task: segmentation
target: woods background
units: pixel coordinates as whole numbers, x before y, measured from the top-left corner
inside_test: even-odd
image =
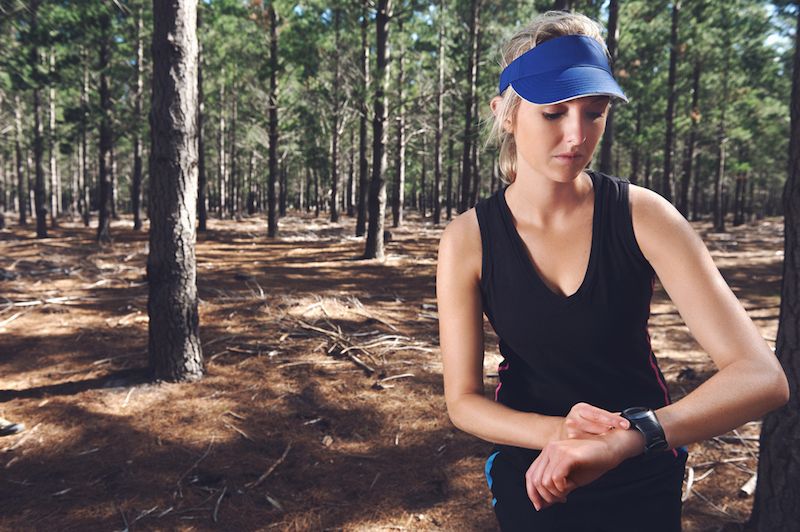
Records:
[[[488,446],[450,427],[442,396],[433,280],[436,240],[446,222],[501,186],[494,147],[484,144],[489,99],[496,94],[501,43],[538,13],[553,9],[577,10],[604,24],[615,75],[631,103],[615,104],[592,167],[660,192],[695,225],[724,274],[787,368],[800,359],[793,308],[796,298],[794,257],[797,161],[798,117],[791,114],[798,13],[795,3],[754,0],[614,1],[376,0],[284,2],[277,1],[0,0],[0,388],[2,413],[24,416],[30,429],[1,450],[8,481],[0,485],[0,528],[115,527],[277,529],[492,529],[495,525],[481,468]],[[685,491],[684,530],[715,530],[748,525],[757,530],[791,530],[798,518],[797,458],[785,443],[797,437],[796,398],[761,427],[760,421],[693,448]],[[654,300],[653,341],[676,400],[714,371],[660,288]],[[487,328],[486,379],[496,379],[496,342]],[[761,474],[753,506],[756,466]]]

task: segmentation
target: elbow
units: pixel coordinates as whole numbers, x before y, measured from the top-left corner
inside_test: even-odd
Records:
[[[463,431],[466,431],[464,424],[463,407],[464,399],[468,396],[465,394],[452,398],[448,399],[446,403],[448,416],[452,424],[457,428]]]
[[[775,400],[774,407],[776,409],[784,406],[789,402],[791,394],[787,378],[783,369],[779,367],[775,377],[775,384],[772,386],[774,399]]]
[[[447,410],[448,416],[452,424],[458,429],[463,430],[460,421],[458,406],[458,401],[454,399],[447,401]]]

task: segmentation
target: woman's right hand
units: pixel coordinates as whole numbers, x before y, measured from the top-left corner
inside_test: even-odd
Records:
[[[604,434],[613,428],[628,429],[630,425],[628,421],[617,413],[613,413],[592,405],[580,402],[575,404],[565,418],[563,418],[553,439],[555,441],[560,440],[573,439]]]

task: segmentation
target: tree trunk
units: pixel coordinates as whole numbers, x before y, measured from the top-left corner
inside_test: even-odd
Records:
[[[278,221],[276,205],[275,186],[278,175],[277,147],[278,143],[278,102],[277,97],[278,51],[277,16],[272,2],[270,2],[268,10],[270,33],[270,82],[269,105],[269,138],[268,183],[267,187],[268,203],[268,238],[275,238],[278,233]]]
[[[723,92],[721,96],[721,110],[718,127],[717,138],[717,144],[718,154],[715,178],[714,197],[714,232],[725,232],[725,227],[724,212],[725,208],[723,204],[722,193],[724,177],[726,153],[725,145],[727,141],[726,137],[726,114],[728,98],[729,63],[730,57],[729,46],[724,46],[725,54],[725,62],[723,70]]]
[[[434,179],[433,202],[433,221],[435,225],[439,225],[441,221],[441,193],[442,171],[442,139],[444,128],[444,123],[443,119],[444,113],[443,107],[444,87],[444,56],[445,52],[444,43],[444,36],[446,5],[445,0],[440,0],[439,6],[438,31],[438,47],[437,51],[438,65],[438,76],[436,100],[437,102],[437,117],[434,141]]]
[[[97,241],[103,243],[110,242],[110,216],[111,190],[111,149],[112,139],[110,114],[111,104],[108,83],[108,72],[110,49],[110,15],[104,10],[100,17],[100,27],[99,60],[98,67],[100,78],[100,87],[99,91],[101,116],[98,160],[99,164],[99,220],[97,234]]]
[[[133,135],[133,171],[131,187],[131,207],[134,219],[133,230],[138,231],[142,229],[141,208],[142,164],[141,150],[142,146],[140,127],[142,112],[143,80],[142,76],[143,48],[143,9],[140,5],[137,15],[136,41],[137,45],[136,58],[136,72],[134,100]]]
[[[419,204],[420,214],[422,219],[426,218],[428,205],[426,196],[427,172],[427,137],[426,132],[423,132],[421,136],[421,149],[419,157],[421,166],[420,181],[420,195]]]
[[[453,178],[454,144],[454,140],[452,134],[448,137],[448,162],[446,186],[446,216],[447,220],[452,220],[453,198]]]
[[[402,44],[402,31],[403,25],[400,17],[397,30],[401,43],[398,52],[397,62],[398,66],[397,87],[398,108],[396,121],[397,125],[397,131],[395,157],[395,173],[394,192],[392,200],[393,228],[400,227],[403,221],[405,176],[406,163],[405,158],[406,147],[404,87],[405,82],[404,61],[404,48]]]
[[[197,72],[196,0],[153,0],[153,86],[150,119],[151,129],[150,184],[150,248],[147,264],[149,288],[149,360],[155,378],[173,381],[197,380],[203,373],[203,357],[200,343],[195,251],[195,215],[197,195],[197,136]]]
[[[614,164],[612,155],[613,151],[615,106],[611,105],[609,108],[601,149],[599,171],[606,174],[611,174]],[[606,43],[610,58],[610,64],[613,72],[617,57],[617,44],[619,36],[618,18],[619,4],[618,0],[610,0],[608,8],[609,15],[608,20]]]
[[[479,199],[482,180],[482,175],[480,169],[480,151],[478,147],[479,142],[478,125],[480,113],[479,102],[477,95],[473,100],[473,109],[472,114],[476,121],[473,125],[475,133],[474,137],[471,141],[471,153],[470,160],[471,168],[470,173],[472,181],[471,188],[470,207],[475,205]],[[482,28],[479,27],[477,31],[477,45],[475,48],[475,87],[479,86],[480,80],[481,44],[483,33]]]
[[[338,222],[339,218],[340,177],[339,170],[340,110],[339,94],[340,90],[340,66],[339,62],[340,54],[335,52],[334,57],[333,102],[333,112],[331,162],[330,166],[331,178],[330,217],[331,222]],[[341,10],[337,8],[333,12],[334,24],[334,44],[337,51],[340,49],[340,24]]]
[[[376,69],[375,92],[373,127],[373,159],[372,176],[369,188],[369,221],[364,255],[365,259],[375,258],[380,260],[384,260],[384,220],[386,204],[386,186],[384,177],[387,165],[387,156],[385,151],[386,137],[387,106],[386,89],[389,73],[388,63],[389,55],[388,50],[389,22],[392,0],[378,0],[376,18]]]
[[[47,141],[49,156],[50,191],[50,207],[51,227],[56,228],[58,215],[60,214],[60,191],[58,170],[57,166],[56,135],[56,95],[54,83],[52,78],[55,70],[55,50],[51,47],[49,55],[49,71],[50,75],[48,93],[48,99],[49,117]]]
[[[82,47],[81,53],[83,72],[83,79],[81,87],[80,104],[81,111],[80,112],[80,144],[81,166],[81,173],[83,177],[81,184],[81,202],[83,206],[82,213],[83,222],[85,227],[89,227],[91,219],[91,175],[89,171],[88,140],[87,141],[88,119],[88,95],[89,85],[88,62],[88,55]]]
[[[287,212],[288,194],[288,170],[285,161],[281,162],[279,170],[280,177],[279,198],[278,197],[279,205],[279,213],[280,217],[285,217]]]
[[[672,160],[674,139],[673,138],[675,101],[677,97],[677,92],[675,88],[676,82],[676,77],[677,61],[679,53],[678,42],[678,25],[680,9],[680,0],[674,0],[672,11],[672,20],[670,44],[670,60],[667,91],[668,97],[666,116],[666,129],[664,155],[664,163],[662,177],[662,188],[661,192],[665,199],[672,202]]]
[[[795,531],[800,518],[800,464],[797,446],[792,444],[800,440],[800,346],[798,331],[800,320],[800,308],[797,303],[800,296],[800,199],[800,15],[798,13],[796,25],[791,106],[791,123],[788,178],[785,183],[783,192],[784,222],[784,257],[780,315],[776,346],[776,354],[787,376],[791,393],[789,402],[781,408],[766,414],[761,428],[759,449],[758,478],[752,512],[747,528],[757,531]]]
[[[27,207],[28,197],[24,167],[22,147],[22,106],[18,93],[15,97],[15,106],[14,110],[15,122],[15,161],[17,177],[17,193],[19,220],[19,225],[23,226],[27,225]]]
[[[470,207],[469,202],[471,195],[470,187],[472,180],[470,173],[472,167],[470,159],[472,153],[473,131],[472,127],[474,103],[476,98],[477,89],[476,80],[476,71],[477,67],[476,60],[477,53],[480,9],[481,0],[471,0],[470,21],[470,45],[467,70],[467,83],[468,89],[465,104],[465,121],[463,137],[463,150],[461,174],[461,194],[459,206],[459,212],[464,212]]]
[[[119,217],[117,210],[118,196],[118,169],[117,160],[114,147],[113,131],[112,133],[111,142],[109,151],[111,164],[110,165],[111,199],[110,203],[111,207],[111,218],[118,221]],[[109,121],[113,124],[113,118]]]
[[[225,218],[225,213],[227,205],[227,171],[225,155],[226,151],[225,142],[226,129],[225,116],[225,69],[221,68],[221,74],[222,82],[220,83],[218,108],[219,110],[219,118],[217,142],[217,154],[218,158],[217,162],[218,178],[217,186],[218,200],[218,214],[221,219]]]
[[[234,79],[231,90],[232,107],[231,116],[231,125],[229,131],[229,176],[228,185],[229,183],[228,196],[230,198],[229,207],[229,212],[231,219],[240,219],[240,200],[238,192],[238,188],[239,174],[237,165],[238,161],[238,155],[236,138],[237,130],[238,108],[238,95],[236,78],[237,68],[234,64]]]
[[[33,85],[34,142],[34,160],[35,176],[34,195],[37,226],[37,238],[47,238],[47,213],[43,164],[44,143],[40,96],[41,78],[38,74],[34,74]],[[30,3],[31,17],[31,34],[34,35],[30,56],[31,66],[40,65],[39,51],[36,42],[38,38],[37,33],[39,0]]]
[[[679,211],[688,219],[689,218],[688,205],[688,195],[691,182],[692,172],[697,131],[700,118],[699,101],[700,82],[701,72],[701,63],[697,59],[694,64],[693,77],[692,102],[691,107],[690,118],[691,124],[688,139],[686,143],[682,181],[681,194],[678,206]]]
[[[352,217],[355,213],[355,191],[354,170],[355,148],[354,129],[351,129],[349,156],[349,169],[346,196],[346,211],[348,216]]]
[[[197,112],[197,131],[198,153],[198,232],[205,232],[207,229],[208,207],[207,192],[208,188],[205,161],[205,148],[203,131],[204,125],[204,100],[202,68],[203,54],[202,43],[198,37],[197,82],[198,97]],[[197,13],[197,22],[198,36],[201,32],[202,22],[202,8],[203,4],[199,2]]]
[[[363,236],[366,231],[368,180],[367,135],[368,105],[368,95],[370,82],[369,53],[370,48],[368,43],[367,34],[369,19],[369,6],[372,0],[364,0],[362,12],[361,29],[362,48],[361,55],[361,70],[363,82],[360,98],[359,147],[359,179],[357,209],[356,236]]]

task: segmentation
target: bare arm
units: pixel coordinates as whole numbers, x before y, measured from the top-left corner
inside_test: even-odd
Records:
[[[662,284],[695,338],[712,359],[719,371],[695,390],[679,401],[658,410],[657,415],[663,426],[670,446],[675,447],[709,438],[728,431],[783,405],[788,401],[789,389],[785,375],[777,359],[717,269],[705,245],[682,215],[668,202],[656,193],[639,187],[631,186],[632,215],[635,234],[641,250],[655,270]]]
[[[656,272],[662,284],[695,338],[711,357],[719,371],[680,401],[656,410],[671,448],[709,438],[728,431],[783,405],[788,401],[789,389],[785,375],[777,359],[720,274],[703,242],[680,213],[668,202],[652,191],[631,185],[631,202],[634,231],[639,247]],[[550,442],[526,473],[526,486],[530,498],[537,510],[561,501],[574,488],[592,481],[627,458],[643,452],[643,438],[634,431],[611,431],[600,436],[578,440]]]
[[[549,441],[577,436],[580,431],[595,433],[605,432],[611,424],[627,427],[627,420],[590,405],[576,405],[568,420],[564,418],[517,411],[485,397],[483,383],[483,323],[481,297],[479,287],[482,255],[480,231],[475,210],[471,209],[453,220],[444,231],[440,241],[437,270],[437,295],[441,351],[443,359],[445,397],[450,418],[457,427],[487,441],[540,450]]]

